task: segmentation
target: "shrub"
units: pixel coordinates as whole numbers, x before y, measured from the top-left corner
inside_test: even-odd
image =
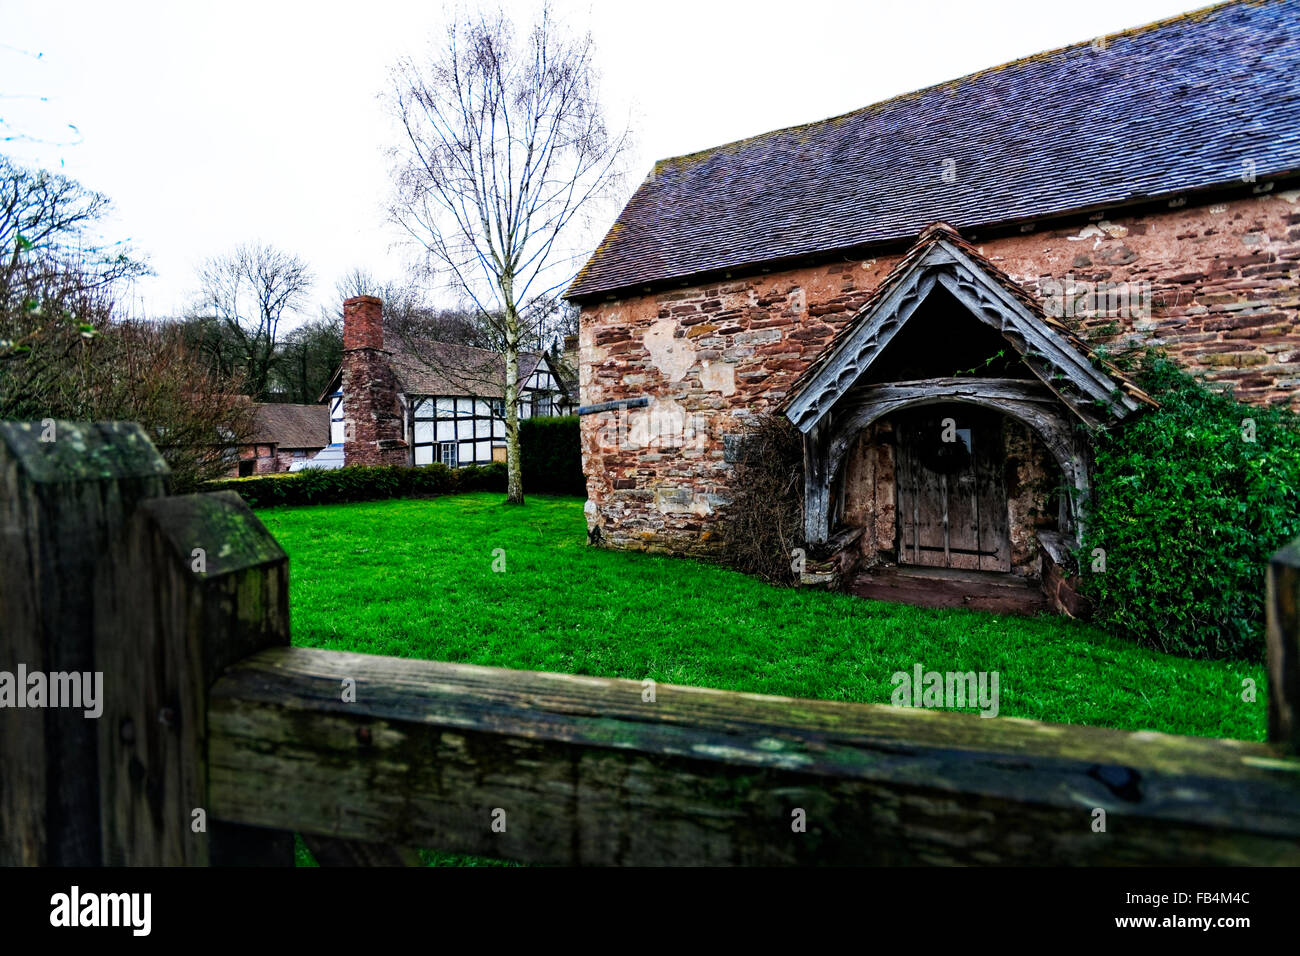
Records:
[[[1263,619],[1265,572],[1268,555],[1300,533],[1300,420],[1286,409],[1253,407],[1211,390],[1165,358],[1149,358],[1137,379],[1162,405],[1096,438],[1094,496],[1079,557],[1083,591],[1097,603],[1096,621],[1147,645],[1192,657],[1228,657],[1258,661],[1264,656]],[[1104,549],[1105,573],[1089,573],[1094,547]],[[1254,443],[1246,440],[1247,419],[1254,422]]]
[[[431,497],[463,491],[505,491],[505,465],[496,463],[479,467],[469,467],[453,470],[439,463],[417,467],[395,466],[352,466],[334,470],[306,469],[296,472],[212,481],[203,486],[206,491],[234,490],[252,507],[283,505],[339,503],[400,497]]]
[[[450,471],[453,482],[452,491],[459,492],[482,491],[505,492],[507,484],[507,467],[505,463],[494,463],[481,466],[470,466]]]
[[[523,419],[520,424],[521,462],[525,494],[531,493],[586,496],[586,484],[582,466],[579,420],[577,416]]]
[[[792,552],[803,540],[802,513],[803,463],[802,439],[794,425],[779,414],[754,418],[738,444],[733,482],[734,491],[723,527],[722,553],[725,562],[737,569],[775,583],[793,584]]]
[[[415,467],[393,466],[353,466],[333,470],[307,469],[297,472],[215,480],[204,485],[204,491],[235,490],[251,506],[339,503],[399,497],[420,497],[472,491],[506,491],[506,467],[504,463],[449,469],[440,463]],[[574,417],[527,419],[521,422],[521,450],[525,493],[585,495],[585,479],[582,472],[578,418]]]

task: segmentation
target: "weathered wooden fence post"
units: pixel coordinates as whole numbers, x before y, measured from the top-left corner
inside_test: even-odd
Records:
[[[1292,753],[1300,753],[1300,538],[1273,554],[1268,573],[1266,605],[1267,623],[1267,652],[1269,691],[1268,740]]]
[[[249,653],[289,644],[287,556],[235,494],[168,497],[168,468],[139,425],[46,422],[40,424],[0,422],[0,786],[0,864],[55,865],[235,863],[293,863],[292,834],[282,831],[207,821],[207,690],[222,670]]]
[[[0,669],[12,675],[14,696],[0,712],[0,865],[95,865],[101,861],[97,761],[97,720],[85,716],[84,708],[28,706],[26,675],[93,674],[97,669],[91,641],[95,576],[106,566],[109,547],[141,500],[167,494],[168,468],[140,427],[129,424],[81,424],[48,420],[42,423],[0,422]]]
[[[259,650],[289,645],[288,557],[236,493],[226,492],[162,498],[142,503],[113,549],[110,568],[98,581],[95,650],[110,692],[100,726],[101,816],[105,862],[116,865],[293,864],[292,833],[215,822],[208,815],[207,690],[226,667]]]

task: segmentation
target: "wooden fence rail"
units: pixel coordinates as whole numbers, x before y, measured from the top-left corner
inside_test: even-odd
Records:
[[[415,846],[535,862],[581,864],[983,864],[1300,864],[1300,545],[1278,553],[1268,573],[1269,744],[1045,724],[1026,720],[778,697],[289,647],[288,558],[253,514],[233,495],[169,496],[159,457],[136,427],[56,424],[56,441],[40,441],[40,427],[3,422],[0,427],[3,533],[0,543],[0,669],[102,671],[103,713],[93,720],[74,710],[5,709],[0,718],[0,863],[290,863],[292,831],[301,833],[323,863],[413,863]]]

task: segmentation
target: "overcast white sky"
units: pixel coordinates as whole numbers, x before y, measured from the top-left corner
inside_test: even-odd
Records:
[[[117,205],[109,236],[129,239],[157,273],[136,286],[133,311],[153,316],[178,313],[194,300],[196,268],[204,259],[250,239],[270,242],[307,259],[317,276],[315,303],[332,301],[335,279],[357,265],[385,278],[402,273],[395,232],[383,220],[389,181],[384,148],[394,136],[378,98],[395,57],[417,50],[440,30],[445,8],[440,2],[236,0],[202,4],[187,0],[0,0],[0,115],[13,131],[44,141],[0,143],[0,149],[28,164],[55,168],[110,196]],[[630,118],[636,139],[631,180],[637,183],[655,160],[839,113],[1000,63],[1204,6],[1196,0],[783,0],[554,0],[564,22],[594,34],[606,108],[614,124]],[[506,8],[527,19],[535,8],[533,0],[505,0]]]

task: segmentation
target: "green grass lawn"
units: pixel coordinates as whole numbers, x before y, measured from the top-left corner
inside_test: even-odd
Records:
[[[293,639],[296,645],[506,667],[578,673],[824,699],[889,703],[892,674],[921,663],[925,670],[999,672],[1001,716],[1262,741],[1266,728],[1264,668],[1246,663],[1191,661],[1139,648],[1087,626],[1058,617],[1018,618],[973,611],[920,609],[832,594],[776,588],[727,569],[680,559],[589,548],[579,499],[530,497],[524,507],[506,507],[497,493],[264,510],[258,514],[290,554]],[[1242,679],[1250,677],[1261,690],[1254,704],[1241,701]]]
[[[1082,624],[1052,615],[1029,619],[962,610],[928,610],[823,593],[777,588],[729,570],[692,561],[590,548],[579,499],[531,497],[523,507],[506,506],[500,494],[484,493],[440,498],[261,510],[258,514],[290,555],[293,641],[295,645],[515,668],[557,671],[835,700],[890,703],[892,673],[922,664],[926,671],[998,671],[1001,716],[1262,741],[1267,730],[1264,668],[1237,662],[1190,661],[1142,649]],[[436,864],[491,865],[492,861],[425,852],[425,860]],[[1250,677],[1261,691],[1254,704],[1241,701],[1242,679]],[[299,863],[311,858],[299,842]]]

